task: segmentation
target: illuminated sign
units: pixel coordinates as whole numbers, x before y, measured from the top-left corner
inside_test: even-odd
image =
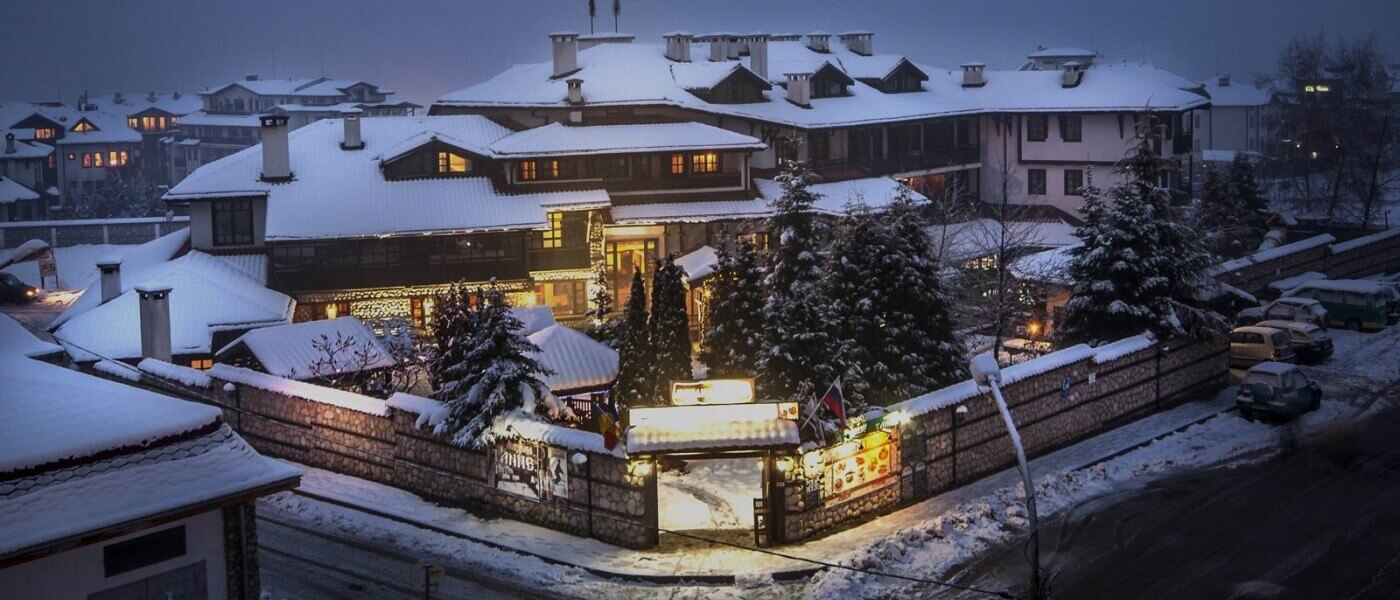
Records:
[[[671,383],[671,402],[675,406],[743,404],[755,402],[754,383],[752,379],[716,379],[701,381],[677,381]]]
[[[824,470],[821,476],[824,495],[828,498],[833,498],[865,488],[861,494],[876,488],[869,486],[894,472],[897,456],[889,435],[881,431],[875,431],[858,440],[848,441],[833,448],[826,460],[804,460],[804,466],[811,470]]]

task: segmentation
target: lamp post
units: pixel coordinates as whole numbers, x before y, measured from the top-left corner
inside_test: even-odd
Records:
[[[999,387],[1001,375],[998,363],[990,351],[976,356],[970,361],[970,369],[977,384],[989,387],[1014,445],[1025,488],[1026,504],[1029,519],[1031,551],[1031,593],[1033,598],[1040,599],[1040,557],[1038,533],[1038,518],[1032,479],[1022,441],[1011,414]]]

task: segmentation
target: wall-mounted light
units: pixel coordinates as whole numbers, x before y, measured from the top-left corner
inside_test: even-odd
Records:
[[[644,477],[650,474],[652,469],[652,464],[648,461],[635,461],[629,462],[628,466],[629,474],[640,477]]]
[[[776,461],[776,467],[780,473],[785,473],[791,468],[792,464],[792,458],[784,456],[780,458]]]

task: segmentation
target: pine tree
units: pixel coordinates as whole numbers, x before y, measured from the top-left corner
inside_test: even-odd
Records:
[[[1255,178],[1253,165],[1241,154],[1237,154],[1229,170],[1227,186],[1230,194],[1234,199],[1238,211],[1236,220],[1241,226],[1242,245],[1249,251],[1257,249],[1268,231],[1268,221],[1272,214],[1268,201],[1263,195]]]
[[[1216,256],[1226,259],[1238,257],[1244,253],[1244,242],[1241,238],[1240,224],[1241,216],[1238,203],[1218,171],[1212,167],[1208,167],[1205,172],[1200,197],[1196,199],[1192,212],[1195,228],[1200,236],[1202,246]]]
[[[1098,189],[1085,190],[1085,226],[1075,231],[1084,243],[1072,250],[1068,271],[1072,281],[1071,298],[1066,307],[1066,318],[1056,334],[1063,343],[1106,343],[1148,330],[1161,338],[1187,334],[1202,337],[1223,332],[1224,320],[1217,314],[1201,308],[1198,298],[1207,282],[1207,272],[1214,260],[1201,248],[1193,232],[1175,221],[1168,204],[1170,191],[1158,186],[1164,161],[1152,150],[1156,134],[1154,119],[1144,115],[1135,142],[1118,167],[1125,178],[1100,199]]]
[[[614,306],[614,300],[611,293],[606,267],[602,262],[595,266],[593,279],[587,284],[590,291],[589,302],[590,308],[586,314],[589,320],[587,332],[590,337],[611,347],[615,346],[616,338],[615,324],[610,321]]]
[[[617,348],[619,355],[619,370],[615,393],[621,406],[638,406],[652,403],[654,358],[648,324],[647,295],[640,269],[635,269],[630,294],[617,329]]]
[[[765,280],[768,293],[764,306],[765,344],[759,382],[761,392],[768,397],[800,400],[803,406],[833,379],[830,356],[834,349],[831,345],[822,300],[818,297],[821,275],[817,229],[812,207],[818,197],[809,189],[817,177],[804,162],[788,161],[776,179],[784,192],[772,202],[770,230],[777,238],[777,245],[771,252],[770,270]]]
[[[446,380],[444,372],[447,367],[461,363],[466,355],[469,332],[473,327],[470,320],[478,314],[471,310],[471,291],[463,281],[452,285],[442,294],[435,297],[434,308],[429,326],[436,351],[436,359],[430,365],[430,381],[435,389],[440,389]]]
[[[550,392],[540,378],[553,374],[533,357],[540,350],[521,333],[523,325],[510,309],[503,294],[493,280],[476,307],[466,307],[468,327],[460,361],[449,365],[443,371],[445,382],[436,396],[446,404],[447,415],[442,428],[453,433],[453,443],[463,446],[483,447],[495,441],[492,425],[497,418],[510,411],[523,408],[545,397]]]
[[[692,366],[684,278],[684,270],[674,262],[674,256],[669,256],[663,261],[657,260],[653,276],[652,310],[649,321],[655,371],[653,399],[667,398],[671,381],[692,379]]]
[[[745,240],[738,244],[736,253],[720,250],[716,272],[710,278],[710,300],[706,309],[707,328],[700,357],[712,378],[740,377],[755,378],[760,374],[758,367],[764,346],[763,330],[763,276],[754,242]]]

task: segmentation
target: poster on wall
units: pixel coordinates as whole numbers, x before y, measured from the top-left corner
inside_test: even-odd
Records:
[[[496,489],[516,495],[537,500],[544,499],[546,493],[543,488],[542,463],[538,447],[518,440],[512,440],[496,446],[494,450],[494,457],[490,464],[491,470],[489,478]]]
[[[896,459],[894,449],[887,435],[882,432],[872,432],[861,439],[848,442],[839,447],[837,453],[830,459],[824,475],[825,495],[829,498],[857,493],[864,494],[881,486],[869,485],[885,478],[893,472]]]
[[[548,459],[546,463],[546,470],[543,476],[547,482],[546,491],[549,499],[567,499],[569,495],[568,458],[567,452],[563,448],[548,447],[547,452]]]

